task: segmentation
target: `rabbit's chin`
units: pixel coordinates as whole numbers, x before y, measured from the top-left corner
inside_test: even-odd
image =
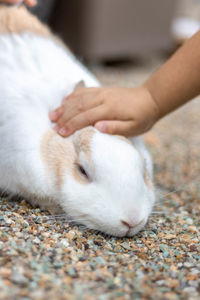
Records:
[[[62,222],[69,222],[70,224],[77,225],[82,225],[89,230],[90,230],[97,233],[97,232],[102,234],[105,235],[120,237],[131,237],[135,235],[143,229],[147,222],[147,218],[142,220],[138,225],[133,228],[129,228],[122,223],[120,222],[114,226],[108,225],[107,226],[106,222],[103,223],[96,220],[92,220],[92,218],[90,218],[86,215],[87,214],[74,217],[70,217],[70,215],[63,210],[61,211],[49,210],[49,212],[56,216],[56,215],[64,221]]]
[[[119,224],[119,228],[110,227],[102,226],[104,227],[102,230],[98,229],[103,227],[101,226],[96,226],[96,225],[92,223],[86,222],[85,226],[89,229],[93,231],[102,233],[103,235],[105,234],[110,236],[121,237],[131,237],[135,235],[141,231],[144,227],[146,223],[145,219],[144,221],[140,223],[141,224],[133,228],[129,229],[128,229],[124,227]]]

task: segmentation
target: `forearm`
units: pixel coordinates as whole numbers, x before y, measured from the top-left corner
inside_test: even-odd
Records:
[[[200,30],[178,50],[170,59],[147,80],[145,84],[146,87],[150,92],[159,109],[160,113],[160,118],[179,107],[188,101],[196,96],[200,93]]]

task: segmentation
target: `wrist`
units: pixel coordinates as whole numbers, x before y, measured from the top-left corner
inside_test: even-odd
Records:
[[[156,100],[151,91],[146,83],[139,88],[142,90],[144,96],[145,102],[146,107],[147,105],[147,116],[149,120],[151,120],[150,128],[149,129],[161,118],[161,115],[160,108]]]

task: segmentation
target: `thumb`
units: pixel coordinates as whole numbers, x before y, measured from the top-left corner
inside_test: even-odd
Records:
[[[106,133],[114,135],[120,135],[127,136],[132,136],[138,134],[138,133],[134,125],[134,122],[132,121],[117,121],[113,120],[115,121],[100,121],[96,123],[94,127],[100,131],[104,133]]]

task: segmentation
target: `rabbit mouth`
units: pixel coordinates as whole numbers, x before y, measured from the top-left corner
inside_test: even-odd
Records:
[[[145,225],[147,221],[147,220],[144,219],[134,227],[128,229],[125,236],[127,237],[131,237],[135,235],[140,231],[142,230]]]

